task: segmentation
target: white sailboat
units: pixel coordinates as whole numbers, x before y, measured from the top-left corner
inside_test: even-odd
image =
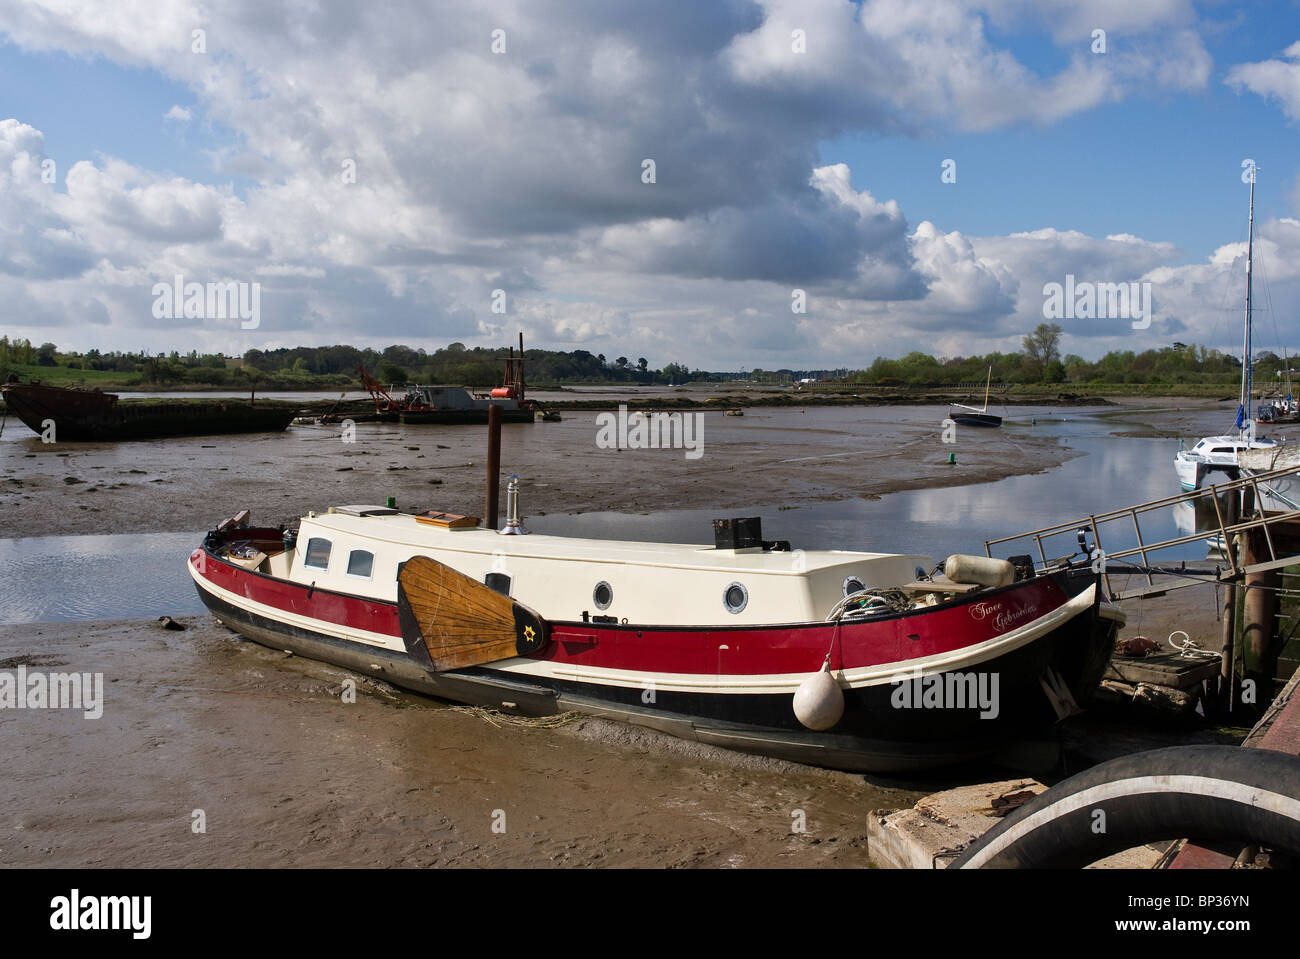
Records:
[[[967,412],[949,412],[949,418],[958,424],[964,425],[995,428],[1000,426],[1003,418],[999,415],[987,413],[987,409],[991,384],[991,372],[992,368],[990,365],[986,385],[986,392],[984,406],[978,410],[972,407],[961,404],[951,404],[956,408]]]
[[[1175,458],[1175,469],[1183,491],[1200,489],[1207,476],[1221,472],[1232,478],[1239,477],[1241,465],[1239,457],[1243,451],[1272,449],[1278,445],[1274,440],[1255,436],[1252,408],[1252,288],[1253,260],[1253,208],[1255,173],[1251,170],[1247,260],[1246,299],[1244,327],[1243,362],[1240,402],[1236,420],[1237,433],[1204,437],[1190,449],[1180,449]]]

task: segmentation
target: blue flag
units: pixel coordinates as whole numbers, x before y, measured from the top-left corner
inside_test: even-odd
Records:
[[[1236,419],[1236,428],[1240,430],[1243,428],[1244,420],[1244,407],[1240,405],[1239,406]]]

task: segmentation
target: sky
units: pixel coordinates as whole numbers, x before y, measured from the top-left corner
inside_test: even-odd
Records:
[[[943,357],[1020,349],[1022,337],[1043,321],[1062,326],[1062,351],[1087,357],[1191,342],[1239,353],[1243,319],[1250,160],[1255,164],[1255,345],[1260,350],[1300,350],[1300,3],[1289,2],[986,0],[762,0],[354,2],[0,0],[0,333],[69,349],[227,352],[305,345],[507,346],[523,331],[528,345],[722,370],[855,368],[917,350]],[[1150,284],[1151,314],[1045,315],[1049,287],[1070,284]],[[234,315],[203,295],[177,312],[171,290],[178,276],[183,290],[235,283],[255,309]]]

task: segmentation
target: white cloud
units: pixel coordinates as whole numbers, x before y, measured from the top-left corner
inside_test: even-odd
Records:
[[[212,148],[216,182],[234,173],[255,181],[244,191],[167,175],[109,155],[80,159],[59,172],[65,193],[40,182],[41,133],[13,119],[0,125],[0,320],[33,331],[84,313],[98,324],[86,346],[139,348],[143,328],[162,347],[270,348],[307,342],[497,340],[526,323],[533,343],[702,364],[786,365],[918,350],[1017,348],[1044,281],[1063,272],[1138,275],[1176,262],[1173,246],[1122,236],[1099,239],[1058,231],[979,238],[931,221],[915,226],[864,170],[821,161],[817,144],[844,131],[936,133],[1056,120],[1114,99],[1203,86],[1210,66],[1188,2],[1105,0],[1085,11],[1055,0],[1043,12],[1026,0],[917,4],[893,0],[639,5],[416,2],[283,7],[260,0],[229,0],[211,9],[183,0],[40,4],[0,0],[0,32],[22,48],[65,51],[155,70],[192,92],[194,104],[167,110],[166,122],[203,121],[233,134]],[[175,276],[260,278],[264,320],[255,337],[203,322],[186,329],[159,327],[149,314],[151,284]],[[1023,20],[1047,28],[1065,56],[1059,70],[1031,70],[996,38]],[[1104,58],[1087,52],[1093,14],[1112,39]],[[513,311],[504,318],[488,312],[490,291],[507,288]],[[790,290],[808,290],[810,313],[792,314]],[[492,54],[490,30],[506,30],[507,53]],[[1289,227],[1277,224],[1278,257],[1290,249]],[[807,54],[790,49],[794,29],[806,31]],[[640,180],[645,158],[656,160],[656,183]],[[190,49],[195,29],[205,29],[206,53]]]
[[[1229,70],[1226,81],[1235,91],[1248,90],[1260,96],[1277,101],[1290,121],[1300,120],[1300,40],[1285,48],[1282,59],[1272,59],[1260,62],[1235,65]]]

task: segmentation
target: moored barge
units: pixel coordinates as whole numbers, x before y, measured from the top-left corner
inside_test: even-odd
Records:
[[[57,442],[74,441],[103,442],[222,434],[284,431],[297,414],[297,407],[273,402],[236,399],[164,400],[119,400],[119,395],[95,390],[10,382],[0,386],[7,409],[32,430]]]
[[[832,768],[878,772],[922,769],[974,758],[1058,718],[1047,693],[1084,703],[1105,669],[1123,613],[1103,600],[1099,579],[1087,561],[1041,570],[994,560],[961,582],[932,570],[929,556],[789,548],[785,543],[763,543],[757,526],[722,524],[714,546],[606,541],[536,534],[505,535],[449,513],[405,514],[383,506],[349,506],[303,517],[296,529],[249,527],[246,513],[211,532],[189,558],[189,571],[205,604],[220,621],[254,642],[339,665],[444,699],[540,716],[571,710],[648,726],[685,738]],[[468,608],[484,609],[501,602],[519,630],[518,646],[473,658],[448,657],[437,635],[470,622]],[[796,713],[796,696],[828,696],[810,716]],[[458,582],[462,592],[430,593],[429,582]],[[943,568],[963,571],[974,558],[953,556]],[[523,531],[514,510],[510,530]]]

